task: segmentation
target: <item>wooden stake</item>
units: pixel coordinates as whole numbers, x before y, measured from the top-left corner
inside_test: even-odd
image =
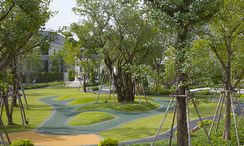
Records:
[[[242,111],[239,119],[238,122],[237,126],[239,126],[241,120],[244,112],[244,108],[242,108]]]
[[[177,104],[174,110],[173,120],[172,121],[170,135],[170,139],[169,146],[172,146],[172,141],[173,133],[173,129],[175,120],[177,108]]]
[[[232,97],[230,97],[231,102],[231,106],[233,115],[235,128],[235,132],[237,140],[237,142],[238,146],[240,146],[240,142],[239,138],[237,125],[236,120],[234,108]]]
[[[10,139],[6,130],[3,122],[1,118],[0,119],[0,123],[1,127],[3,130],[5,134],[5,136],[6,136],[9,143],[10,145],[11,143]]]
[[[202,124],[206,135],[208,139],[209,144],[212,146],[212,143],[209,136],[206,128],[203,122],[198,110],[195,102],[193,98],[191,98],[193,104],[196,112],[198,116],[200,121],[201,121]]]
[[[102,79],[99,91],[98,96],[96,100],[96,102],[97,104],[101,93],[102,88],[105,78],[105,73]]]
[[[26,96],[24,88],[21,82],[19,80],[20,87],[22,91],[24,98],[27,109],[29,109],[29,107]]]
[[[151,144],[151,146],[154,146],[154,144],[159,134],[163,124],[166,118],[169,111],[169,109],[173,100],[173,98],[171,98],[170,103],[169,103],[167,108],[165,112],[165,114],[158,129],[154,138]]]
[[[222,95],[221,107],[218,115],[217,123],[215,131],[217,133],[219,126],[219,124],[222,112],[224,101],[224,96]]]
[[[186,100],[186,108],[187,112],[186,110],[187,114],[187,121],[188,135],[188,146],[191,146],[191,138],[190,125],[190,120],[189,109],[188,100]]]
[[[138,85],[141,86],[142,91],[145,99],[147,103],[149,103],[147,97],[146,97],[144,88],[142,84]]]
[[[208,133],[209,137],[211,134],[211,132],[217,117],[218,112],[219,110],[220,104],[222,100],[222,96],[220,96],[217,106],[215,112],[215,114],[212,121],[213,121],[210,127],[210,129]],[[222,95],[222,94],[221,93],[221,95]]]

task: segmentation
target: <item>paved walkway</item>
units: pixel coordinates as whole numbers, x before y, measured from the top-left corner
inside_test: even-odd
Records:
[[[95,134],[88,134],[70,135],[53,135],[37,133],[36,131],[26,131],[22,132],[10,133],[9,136],[11,140],[11,141],[23,139],[30,139],[35,145],[36,146],[70,146],[97,145],[100,141],[102,138],[99,136]]]
[[[156,98],[155,101],[160,104],[160,107],[154,110],[143,112],[127,112],[112,110],[91,110],[94,111],[101,111],[106,112],[113,115],[118,118],[107,121],[87,126],[69,126],[66,124],[69,119],[74,116],[78,114],[77,109],[81,107],[89,104],[93,104],[94,103],[89,103],[75,106],[71,106],[67,104],[73,99],[60,101],[59,100],[55,100],[56,97],[45,97],[47,98],[43,98],[40,100],[54,107],[54,111],[51,117],[40,126],[37,130],[37,131],[41,133],[54,134],[59,134],[72,135],[77,134],[96,133],[113,128],[120,125],[133,120],[161,113],[165,111],[169,102],[168,100],[161,100],[160,98]]]

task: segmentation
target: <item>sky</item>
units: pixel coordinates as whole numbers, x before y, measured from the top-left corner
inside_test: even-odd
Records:
[[[72,23],[74,22],[78,22],[79,21],[79,17],[73,13],[72,9],[75,5],[76,4],[76,0],[52,0],[50,7],[51,11],[58,11],[58,12],[55,16],[50,18],[50,19],[46,24],[46,30],[52,30],[56,31],[64,26],[68,26]]]

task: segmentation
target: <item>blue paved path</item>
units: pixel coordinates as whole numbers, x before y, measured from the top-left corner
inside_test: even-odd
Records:
[[[52,116],[37,129],[37,131],[41,133],[56,134],[62,134],[69,135],[76,134],[95,133],[113,128],[120,125],[133,120],[157,114],[159,114],[166,110],[169,101],[165,100],[160,100],[160,98],[156,98],[155,101],[160,104],[159,108],[154,110],[143,112],[125,112],[113,110],[91,110],[94,111],[101,111],[109,113],[113,115],[118,118],[116,118],[108,121],[102,122],[88,126],[78,126],[74,127],[68,126],[66,124],[69,119],[74,116],[78,114],[77,109],[88,104],[92,104],[94,103],[89,103],[75,106],[71,106],[67,104],[73,99],[63,101],[55,100],[56,97],[45,97],[47,98],[43,98],[40,100],[54,107],[54,112]]]

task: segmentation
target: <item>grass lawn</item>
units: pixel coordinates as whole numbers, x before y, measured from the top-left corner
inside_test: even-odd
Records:
[[[30,108],[29,110],[25,110],[29,123],[26,128],[26,129],[22,127],[22,122],[18,106],[14,108],[13,116],[13,120],[15,124],[15,125],[8,126],[7,124],[7,120],[4,112],[3,115],[3,120],[7,129],[7,131],[11,132],[27,130],[34,129],[38,127],[42,123],[51,116],[52,112],[52,107],[38,100],[41,98],[51,96],[58,96],[57,100],[59,100],[74,99],[68,104],[72,105],[85,104],[83,103],[95,102],[97,97],[97,94],[91,93],[80,93],[77,88],[54,87],[49,87],[51,88],[43,88],[37,89],[25,90],[28,101],[29,106]],[[93,104],[92,106],[84,107],[88,109],[90,108],[95,109],[99,108],[100,109],[114,108],[118,110],[120,110],[129,111],[134,109],[136,111],[143,110],[141,111],[150,110],[158,107],[158,104],[154,103],[150,104],[143,104],[144,100],[142,98],[142,103],[141,105],[137,104],[117,104],[115,107],[112,103],[113,101],[111,98],[109,101],[108,99],[108,95],[104,94],[103,93],[100,97],[99,102],[98,104]],[[106,100],[108,100],[108,105],[103,102]]]
[[[14,108],[13,116],[13,120],[16,125],[12,125],[8,127],[6,117],[4,112],[3,115],[3,120],[7,129],[8,132],[20,131],[34,129],[36,128],[47,119],[51,116],[53,110],[50,106],[38,100],[41,98],[51,96],[60,96],[60,98],[70,97],[78,99],[82,99],[82,103],[87,103],[95,100],[96,95],[91,93],[89,93],[92,99],[91,101],[90,98],[83,98],[83,93],[79,93],[77,88],[66,88],[62,87],[54,88],[56,87],[53,88],[45,88],[39,89],[25,90],[28,101],[29,106],[30,108],[29,110],[25,110],[29,122],[29,126],[28,124],[25,130],[22,126],[21,118],[18,106]]]
[[[163,113],[159,115],[155,115],[148,117],[132,121],[113,129],[101,132],[99,134],[104,137],[107,138],[111,137],[120,140],[118,141],[123,141],[135,139],[142,138],[155,135],[156,131],[159,126],[163,116]],[[210,116],[214,114],[216,103],[211,103],[207,104],[201,104],[199,107],[199,111],[202,117]],[[164,132],[170,129],[173,115],[173,111],[171,111],[168,115],[163,126],[160,132]],[[198,118],[191,104],[190,109],[190,116],[191,120]]]
[[[217,133],[215,131],[215,126],[211,134],[211,141],[214,146],[236,146],[237,144],[236,136],[235,134],[233,120],[232,118],[231,133],[231,140],[226,141],[222,139],[222,135],[224,128],[223,120],[220,121],[219,129]],[[197,145],[198,146],[210,146],[210,144],[209,144],[205,133],[203,128],[201,128],[201,129],[193,133],[191,133],[191,143],[193,146]],[[239,137],[240,141],[240,145],[244,145],[244,121],[243,119],[240,123],[238,130]],[[162,141],[158,141],[153,145],[158,146],[168,146],[169,144],[169,140],[164,140]],[[143,143],[139,144],[131,145],[132,146],[149,146],[152,144],[150,143]],[[173,138],[173,142],[172,144],[173,146],[177,146],[177,143],[175,138]],[[208,130],[210,129],[210,125],[205,126]]]
[[[77,115],[76,116],[69,120],[68,125],[73,126],[85,126],[101,122],[113,119],[115,118],[114,116],[105,112],[83,112],[85,113],[81,113]]]
[[[68,88],[60,87],[56,88],[55,87],[51,88],[47,88],[30,90],[26,90],[30,110],[25,110],[29,121],[29,125],[27,126],[27,130],[36,128],[43,122],[50,117],[53,108],[43,103],[38,100],[43,97],[54,96],[60,96],[56,99],[59,100],[74,99],[68,104],[72,105],[76,105],[86,103],[95,102],[96,100],[97,94],[89,93],[79,93],[76,88]],[[104,138],[111,137],[118,139],[119,141],[123,141],[132,139],[141,138],[154,135],[161,121],[163,114],[154,115],[149,117],[139,119],[129,122],[111,130],[100,132],[101,136],[106,137]],[[141,112],[154,109],[160,106],[157,103],[153,102],[154,97],[148,97],[150,104],[146,104],[144,98],[141,99],[142,104],[138,104],[138,98],[136,98],[136,102],[133,104],[119,104],[116,102],[113,103],[113,98],[109,99],[108,95],[102,94],[99,100],[99,104],[92,103],[79,109],[82,112],[93,109],[97,109],[101,110],[106,109],[113,109],[123,111],[141,111]],[[80,123],[85,120],[79,119],[85,116],[87,120],[85,124],[91,124],[99,122],[105,120],[95,116],[90,116],[94,114],[89,114],[85,113],[88,115],[82,115],[82,114],[71,121],[71,125],[79,123],[80,126]],[[19,109],[15,108],[13,119],[16,124],[15,126],[7,126],[7,131],[21,131],[26,130],[21,125],[21,119]],[[200,105],[199,110],[203,118],[205,116],[213,115],[215,109],[216,103],[209,103]],[[165,124],[162,129],[161,132],[168,130],[170,126],[173,114],[171,111],[166,119]],[[191,120],[198,118],[196,114],[190,105],[190,114]],[[7,116],[3,115],[4,123],[6,123],[6,117]],[[168,100],[168,98],[166,97],[161,100]],[[108,101],[106,105],[104,101]]]

